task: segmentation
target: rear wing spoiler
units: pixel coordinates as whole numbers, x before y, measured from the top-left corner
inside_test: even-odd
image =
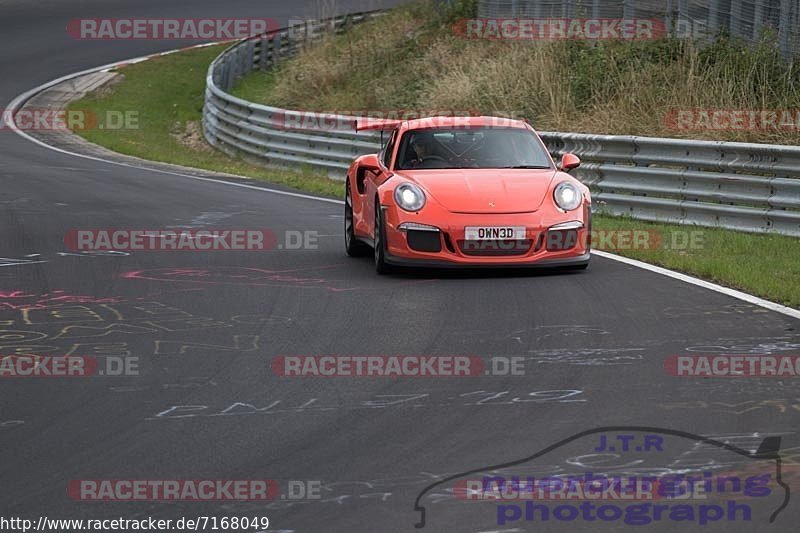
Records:
[[[396,119],[361,118],[354,121],[354,128],[356,131],[377,130],[381,130],[381,131],[394,129],[404,121]]]

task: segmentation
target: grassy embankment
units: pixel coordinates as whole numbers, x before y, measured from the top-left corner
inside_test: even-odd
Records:
[[[307,170],[300,172],[266,169],[229,156],[209,146],[203,137],[201,123],[206,71],[212,60],[228,46],[220,45],[157,57],[144,62],[126,66],[119,70],[124,77],[110,86],[73,103],[68,108],[89,110],[99,117],[106,116],[107,111],[135,111],[138,122],[135,128],[119,129],[85,129],[77,132],[88,140],[120,153],[151,160],[252,177],[329,196],[339,196],[343,184]]]

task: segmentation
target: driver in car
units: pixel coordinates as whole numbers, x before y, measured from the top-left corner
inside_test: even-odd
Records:
[[[411,147],[414,151],[416,155],[416,159],[414,159],[410,162],[410,166],[413,168],[425,167],[427,164],[437,162],[444,162],[443,158],[434,154],[433,151],[433,138],[429,135],[418,135],[420,134],[414,136],[411,143]]]

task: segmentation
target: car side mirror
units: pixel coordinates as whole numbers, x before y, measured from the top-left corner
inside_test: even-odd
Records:
[[[381,169],[378,159],[378,154],[371,154],[363,157],[359,162],[359,168],[376,173],[380,173]]]
[[[579,157],[571,153],[567,153],[562,156],[560,167],[562,171],[567,172],[571,170],[580,166],[581,162]]]

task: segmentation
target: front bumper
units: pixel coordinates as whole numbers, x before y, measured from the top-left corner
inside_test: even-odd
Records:
[[[448,213],[444,216],[421,216],[417,213],[408,213],[398,209],[384,207],[384,214],[386,238],[386,261],[392,264],[410,266],[455,267],[576,267],[588,264],[590,256],[590,208],[587,204],[580,209],[567,213],[554,209],[528,213],[504,214],[470,214]],[[465,230],[466,226],[525,227],[525,239],[513,241],[466,241]],[[430,226],[436,230],[423,231],[400,230],[410,224]],[[565,222],[568,230],[558,229],[550,230],[554,227],[564,227]]]
[[[425,259],[412,259],[400,257],[396,257],[389,254],[386,255],[386,262],[392,265],[408,267],[431,268],[462,268],[466,269],[483,268],[553,268],[576,267],[588,265],[590,261],[590,251],[580,256],[565,258],[553,258],[541,259],[534,262],[527,261],[527,262],[516,261],[512,262],[498,261],[486,262],[456,262],[447,260]]]

